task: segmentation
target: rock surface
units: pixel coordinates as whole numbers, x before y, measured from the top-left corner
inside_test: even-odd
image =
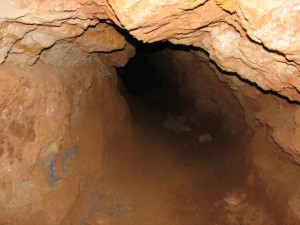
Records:
[[[164,74],[180,88],[181,96],[189,96],[183,99],[178,99],[178,102],[182,101],[186,103],[187,107],[188,118],[196,124],[200,124],[203,129],[204,121],[199,120],[198,116],[202,118],[201,114],[214,115],[209,127],[214,127],[213,121],[220,117],[220,123],[225,131],[232,134],[240,133],[245,121],[249,132],[254,133],[254,137],[247,148],[249,156],[248,160],[251,176],[249,176],[249,181],[251,185],[258,186],[264,190],[269,199],[264,200],[272,202],[272,211],[277,213],[278,224],[299,224],[298,194],[300,190],[296,181],[299,180],[299,166],[293,162],[300,163],[299,152],[299,104],[291,104],[285,100],[273,94],[267,94],[260,91],[255,87],[243,82],[235,76],[226,76],[212,63],[208,59],[206,54],[196,51],[189,52],[183,51],[162,50],[161,52],[152,54],[148,56],[161,74]],[[238,205],[242,208],[245,208],[233,199],[226,199],[228,204]],[[255,217],[254,208],[249,211],[258,221],[262,218]],[[235,224],[237,218],[233,217],[229,224]],[[168,65],[161,64],[162,61],[167,61]],[[247,212],[238,215],[245,216]],[[199,141],[203,138],[200,134]],[[284,155],[283,151],[289,153]],[[209,135],[206,140],[210,140]],[[255,224],[261,224],[256,221]]]
[[[128,121],[126,104],[117,92],[114,66],[123,66],[134,53],[134,48],[110,25],[103,23],[95,23],[93,27],[86,30],[79,26],[72,24],[44,26],[29,25],[31,32],[20,30],[25,35],[11,47],[10,52],[5,61],[0,67],[0,137],[0,163],[2,169],[0,175],[1,180],[0,193],[0,223],[17,224],[47,224],[51,225],[63,223],[71,209],[75,207],[76,203],[81,201],[80,193],[88,187],[84,184],[86,179],[91,183],[96,182],[101,176],[101,164],[106,147],[111,140],[124,125],[129,133]],[[95,104],[93,99],[103,99]],[[98,176],[90,176],[99,170]],[[87,122],[87,117],[96,122]],[[98,134],[100,139],[91,134]]]
[[[191,45],[205,49],[219,66],[226,71],[237,73],[242,77],[256,84],[266,90],[272,90],[292,100],[299,101],[300,97],[299,93],[300,85],[298,81],[299,71],[299,55],[300,51],[299,40],[300,32],[298,22],[300,11],[300,2],[279,0],[275,2],[266,0],[262,1],[227,0],[211,1],[155,1],[141,0],[139,1],[112,1],[111,5],[119,19],[122,26],[138,39],[148,42],[167,40],[177,44]]]
[[[226,71],[237,73],[242,77],[256,84],[265,90],[271,90],[287,97],[291,100],[300,101],[300,84],[298,80],[300,59],[299,30],[298,20],[300,12],[300,2],[291,0],[287,1],[282,0],[272,1],[267,0],[261,1],[253,0],[249,1],[239,0],[196,0],[190,1],[170,0],[166,1],[142,0],[121,1],[109,0],[74,0],[66,2],[59,0],[53,1],[49,4],[42,1],[35,1],[28,4],[23,1],[15,0],[10,2],[2,1],[0,15],[1,45],[0,62],[9,61],[31,64],[35,63],[42,51],[51,47],[57,43],[69,42],[75,37],[79,36],[89,27],[93,27],[101,21],[110,21],[127,30],[133,35],[144,42],[151,42],[165,40],[178,44],[191,45],[205,49],[213,60]],[[86,43],[88,36],[102,31],[98,28],[90,31],[80,39]],[[95,42],[99,36],[95,35],[89,40]],[[107,31],[106,35],[111,36]]]
[[[129,114],[126,104],[117,91],[116,73],[114,67],[124,66],[135,53],[134,48],[119,31],[123,28],[136,38],[144,42],[168,41],[175,44],[194,46],[191,56],[184,58],[186,53],[171,53],[171,58],[183,64],[188,60],[186,67],[198,60],[206,77],[187,77],[186,83],[192,87],[192,91],[197,98],[195,108],[203,106],[205,112],[213,111],[228,116],[228,126],[232,126],[232,132],[237,132],[243,118],[252,132],[262,126],[271,128],[270,134],[279,147],[290,155],[296,163],[300,163],[300,116],[298,103],[300,102],[300,46],[299,42],[300,32],[299,26],[300,2],[292,0],[192,0],[188,1],[178,0],[72,0],[68,1],[56,0],[50,1],[0,0],[0,163],[1,167],[0,180],[0,224],[72,224],[71,208],[77,216],[90,217],[80,210],[85,198],[83,193],[90,192],[89,188],[93,183],[101,179],[101,165],[105,152],[122,133],[130,133]],[[202,93],[198,92],[199,87],[195,84],[203,85]],[[242,108],[232,111],[234,105],[238,105]],[[208,62],[212,59],[222,72],[214,65]],[[211,92],[211,98],[202,98]],[[251,87],[243,80],[259,88]],[[205,50],[209,58],[201,50]]]

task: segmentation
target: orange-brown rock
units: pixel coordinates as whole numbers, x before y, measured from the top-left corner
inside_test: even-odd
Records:
[[[0,57],[2,62],[6,59],[15,62],[22,59],[31,64],[37,60],[40,53],[45,49],[51,48],[55,43],[70,39],[83,33],[84,29],[95,25],[97,19],[109,19],[118,25],[126,29],[137,38],[146,42],[165,40],[178,44],[193,45],[205,49],[213,60],[224,70],[237,73],[244,78],[257,84],[265,90],[272,90],[297,102],[300,98],[298,93],[300,85],[298,81],[299,69],[299,32],[297,19],[299,15],[299,3],[294,1],[287,1],[279,0],[274,3],[266,0],[262,1],[225,0],[213,1],[196,0],[192,1],[150,1],[146,0],[118,1],[106,0],[90,1],[71,1],[65,2],[57,0],[48,4],[38,1],[27,4],[23,1],[14,0],[8,3],[4,1],[1,13],[1,31],[2,35],[1,44],[5,46],[1,51]]]
[[[180,45],[193,46],[191,52],[168,51],[161,54],[160,69],[185,68],[184,72],[177,70],[186,85],[181,92],[190,94],[194,97],[193,108],[207,114],[213,112],[226,118],[224,129],[234,133],[239,132],[245,120],[250,131],[270,128],[267,134],[271,136],[276,144],[296,162],[300,164],[300,117],[299,113],[300,91],[300,31],[299,26],[300,2],[291,0],[160,0],[56,0],[50,1],[0,0],[0,167],[0,224],[79,224],[80,218],[90,218],[89,224],[97,224],[105,216],[98,214],[90,215],[82,209],[88,194],[93,192],[93,185],[101,180],[102,163],[111,144],[124,133],[130,134],[130,122],[128,109],[125,102],[118,92],[115,67],[123,67],[135,53],[135,48],[125,38],[120,29],[126,30],[134,37],[144,42],[168,41]],[[297,215],[298,199],[291,199],[290,204]],[[164,59],[173,60],[169,64]]]

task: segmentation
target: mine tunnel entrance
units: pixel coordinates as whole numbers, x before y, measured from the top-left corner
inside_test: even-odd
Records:
[[[268,207],[260,194],[252,190],[247,184],[249,176],[245,162],[245,145],[247,137],[238,106],[234,102],[229,90],[219,81],[209,68],[206,61],[199,67],[192,62],[198,59],[189,50],[172,48],[160,44],[155,46],[138,47],[136,56],[130,60],[126,66],[118,69],[119,89],[126,100],[130,109],[136,142],[132,145],[128,151],[116,150],[109,153],[109,163],[101,190],[104,194],[109,192],[109,197],[103,197],[98,202],[101,206],[104,213],[110,215],[117,224],[234,224],[276,224]],[[195,70],[200,71],[200,76]]]

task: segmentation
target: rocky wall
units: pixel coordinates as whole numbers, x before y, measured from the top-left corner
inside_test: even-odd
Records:
[[[0,66],[0,158],[1,169],[0,178],[1,182],[0,191],[0,224],[63,224],[69,217],[73,208],[86,197],[81,194],[88,195],[89,191],[102,176],[105,152],[109,150],[121,133],[126,129],[126,135],[130,134],[129,116],[127,106],[117,89],[115,66],[123,66],[133,54],[134,50],[114,28],[105,24],[100,25],[87,30],[84,34],[67,42],[62,41],[51,48],[43,51],[34,65],[29,66],[23,63],[20,67],[16,65],[30,58],[20,56],[20,61],[7,61]],[[87,218],[90,214],[84,214],[81,218]],[[98,51],[103,53],[93,54]]]
[[[1,2],[0,17],[0,42],[1,46],[0,55],[0,63],[9,62],[21,66],[34,64],[42,57],[48,57],[48,50],[54,48],[62,48],[57,56],[50,56],[49,62],[64,67],[69,63],[61,59],[67,55],[73,54],[72,60],[83,61],[92,52],[110,51],[124,48],[123,43],[114,43],[114,35],[109,27],[102,22],[112,23],[126,30],[136,38],[145,42],[169,41],[175,44],[190,45],[204,49],[212,60],[224,71],[235,73],[245,81],[253,84],[265,91],[270,91],[291,101],[299,102],[300,98],[299,91],[300,87],[299,78],[299,30],[298,21],[300,10],[300,2],[291,0],[262,1],[254,0],[249,1],[239,0],[194,0],[190,1],[170,0],[166,1],[142,0],[119,1],[115,0],[74,0],[66,2],[61,0],[57,0],[49,2],[39,1],[14,0]],[[298,135],[297,111],[289,113],[288,120],[296,126],[287,132],[287,128],[282,129],[280,124],[262,119],[262,122],[274,128],[273,137],[281,147],[299,162]],[[285,143],[282,133],[292,133],[293,140],[289,143]],[[103,38],[107,45],[94,47],[100,44]],[[296,119],[291,122],[294,115]],[[277,121],[283,117],[279,116]],[[70,63],[69,68],[74,64]]]
[[[220,81],[225,83],[219,90],[231,89],[231,94],[216,93],[214,88],[206,88],[212,84],[219,86],[214,78],[196,78],[203,81],[193,83],[192,77],[185,81],[187,85],[205,83],[202,88],[210,94],[210,98],[200,98],[196,106],[200,107],[206,104],[210,107],[217,108],[233,122],[239,121],[242,116],[241,110],[229,112],[238,101],[243,109],[244,117],[249,128],[253,131],[262,127],[270,127],[270,134],[277,145],[291,156],[295,162],[300,163],[299,133],[299,66],[300,62],[299,29],[298,21],[300,9],[300,1],[286,0],[193,0],[189,1],[177,0],[158,1],[154,0],[103,0],[39,1],[17,0],[7,1],[1,0],[0,19],[0,161],[2,169],[0,175],[0,223],[16,224],[58,224],[64,221],[70,222],[70,209],[79,207],[81,201],[80,190],[86,187],[84,180],[100,179],[100,175],[94,175],[101,165],[90,163],[94,160],[101,161],[110,138],[129,125],[126,105],[116,90],[114,66],[123,66],[134,53],[134,49],[112,25],[125,29],[136,38],[145,42],[169,41],[175,44],[190,45],[203,49],[208,53],[208,57],[200,51],[193,51],[200,61],[213,60],[219,68],[214,65],[205,63],[198,69],[210,75],[212,67]],[[177,62],[183,57],[178,53],[170,57]],[[199,94],[198,87],[193,86],[194,93]],[[237,99],[227,101],[230,94]],[[98,123],[90,124],[93,119],[99,119]],[[62,196],[68,196],[65,201],[59,201]],[[93,99],[99,99],[99,103],[95,104]],[[100,143],[93,142],[94,138]]]
[[[0,20],[1,26],[1,62],[22,58],[28,64],[34,63],[44,49],[50,48],[57,43],[79,36],[89,27],[97,25],[101,21],[110,21],[127,30],[135,37],[145,42],[163,41],[167,40],[176,44],[192,45],[205,49],[213,60],[224,70],[238,73],[241,77],[255,83],[265,90],[272,90],[292,100],[299,101],[299,84],[298,80],[299,70],[299,31],[298,27],[299,7],[300,2],[291,0],[287,1],[281,0],[272,1],[266,0],[261,1],[255,0],[248,1],[242,0],[194,0],[190,1],[170,0],[166,1],[144,0],[119,1],[113,0],[74,0],[66,2],[59,0],[49,2],[37,1],[14,0],[1,2]]]
[[[286,1],[282,0],[274,1],[266,0],[262,1],[254,0],[249,1],[239,0],[214,0],[175,1],[112,1],[111,5],[119,19],[122,26],[138,39],[148,42],[167,40],[175,44],[192,45],[205,49],[213,60],[224,70],[237,73],[243,78],[255,83],[265,90],[272,90],[292,100],[299,101],[299,84],[298,80],[299,72],[299,29],[298,21],[300,10],[298,1]]]
[[[210,62],[208,56],[202,51],[195,51],[189,52],[177,50],[166,50],[148,56],[149,60],[161,73],[167,75],[170,81],[174,81],[181,91],[181,96],[190,96],[189,100],[186,99],[181,102],[189,101],[195,111],[199,114],[214,114],[215,116],[222,115],[223,126],[230,132],[235,133],[243,129],[245,121],[249,131],[254,132],[263,126],[271,127],[271,135],[277,145],[291,157],[296,162],[300,163],[298,144],[299,138],[299,118],[299,104],[290,102],[275,93],[270,92],[266,92],[253,84],[240,79],[238,75],[230,73],[220,70],[214,63]]]
[[[249,138],[248,145],[245,150],[247,155],[246,160],[249,171],[248,183],[255,191],[257,197],[262,190],[261,200],[269,204],[272,211],[276,213],[276,219],[279,224],[299,224],[299,185],[297,185],[299,178],[299,167],[295,162],[299,163],[299,157],[297,153],[298,127],[298,117],[299,105],[291,103],[272,93],[267,93],[250,83],[246,83],[234,74],[229,74],[223,71],[210,61],[208,57],[204,52],[175,50],[167,49],[147,56],[154,67],[169,80],[177,85],[181,96],[185,96],[184,99],[177,98],[179,102],[183,102],[189,119],[201,127],[201,121],[197,121],[197,117],[202,117],[211,114],[222,126],[225,131],[232,134],[243,132],[246,123]]]

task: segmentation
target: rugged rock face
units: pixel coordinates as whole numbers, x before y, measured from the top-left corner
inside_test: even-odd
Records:
[[[222,0],[212,1],[201,0],[197,1],[150,1],[146,0],[132,1],[69,1],[65,3],[61,1],[53,1],[49,3],[38,1],[28,4],[23,1],[16,1],[4,2],[1,11],[1,31],[2,35],[1,42],[1,62],[23,58],[27,63],[32,64],[38,59],[41,52],[57,43],[64,42],[81,35],[90,26],[95,26],[101,20],[111,21],[127,30],[138,39],[148,42],[167,40],[177,44],[191,45],[203,48],[209,53],[211,58],[224,70],[237,73],[242,77],[255,83],[265,90],[272,90],[292,100],[299,101],[299,84],[297,80],[299,72],[299,31],[298,27],[299,1],[287,1],[279,0],[275,2],[265,1]]]
[[[199,61],[206,62],[205,71],[216,72],[217,78],[196,78],[202,80],[193,83],[188,76],[186,82],[190,84],[217,85],[220,80],[224,85],[213,94],[213,98],[203,100],[203,93],[213,92],[213,88],[199,94],[196,86],[193,93],[200,98],[195,107],[203,105],[207,106],[207,111],[213,110],[229,116],[233,122],[235,117],[246,119],[249,130],[256,131],[264,127],[272,128],[268,133],[283,151],[288,152],[295,162],[300,163],[300,113],[298,104],[300,100],[299,89],[300,47],[299,40],[300,32],[298,22],[300,7],[300,1],[238,0],[195,0],[191,1],[169,0],[165,1],[145,0],[117,1],[113,0],[32,1],[14,0],[1,2],[0,17],[0,161],[2,169],[0,173],[0,224],[63,224],[71,221],[69,212],[81,202],[86,183],[92,184],[101,178],[101,165],[99,165],[107,148],[125,129],[130,130],[128,110],[124,101],[117,92],[114,67],[124,66],[134,54],[134,48],[117,29],[126,29],[131,35],[144,42],[167,41],[177,44],[194,46],[192,53]],[[178,61],[186,57],[177,52],[168,57]],[[240,104],[243,110],[231,111],[234,104]],[[224,103],[232,94],[236,99]],[[235,121],[234,132],[238,129],[240,123]],[[64,195],[64,201],[57,202]],[[96,136],[86,136],[92,132]],[[254,84],[258,89],[246,83]],[[99,99],[97,105],[93,99]],[[216,65],[209,63],[212,59]]]
[[[1,174],[0,205],[1,209],[0,218],[1,223],[20,224],[58,224],[67,219],[68,212],[80,199],[80,193],[91,184],[101,178],[101,168],[105,150],[124,128],[130,133],[128,125],[128,111],[124,101],[117,92],[114,66],[123,66],[134,53],[134,48],[125,42],[124,37],[117,33],[114,28],[106,24],[102,24],[89,29],[77,38],[72,35],[66,42],[62,41],[46,51],[41,52],[46,43],[54,42],[43,36],[39,43],[31,43],[38,47],[34,50],[21,53],[20,57],[14,55],[7,57],[7,61],[0,66],[1,82],[1,139],[0,143],[1,155]],[[54,27],[40,27],[39,32],[53,33],[55,38],[62,37],[61,33],[54,32]],[[37,33],[30,37],[22,43],[34,40],[33,36],[43,34]],[[32,66],[26,66],[26,62],[30,64],[38,59]],[[104,54],[91,54],[98,51]],[[16,67],[15,62],[23,69]],[[59,198],[64,200],[58,203]]]
[[[299,201],[296,193],[299,193],[299,185],[295,184],[299,181],[299,167],[293,164],[289,156],[283,153],[282,148],[292,155],[297,156],[290,146],[297,146],[297,134],[296,116],[298,109],[298,104],[290,104],[284,100],[272,94],[264,94],[255,87],[247,84],[241,81],[235,76],[223,74],[214,64],[210,62],[206,54],[196,51],[189,52],[185,51],[168,49],[147,56],[159,72],[168,76],[168,79],[178,85],[181,93],[180,96],[188,96],[182,101],[187,104],[186,109],[190,119],[195,121],[195,124],[204,124],[204,122],[196,118],[208,118],[212,114],[215,121],[219,116],[224,129],[228,133],[233,134],[242,132],[245,122],[250,133],[254,134],[247,149],[249,155],[248,164],[250,168],[249,183],[252,186],[259,186],[272,200],[272,209],[277,215],[277,220],[279,224],[295,224],[299,223],[298,213]],[[167,61],[168,65],[161,64],[162,61]],[[213,120],[211,120],[211,126],[213,126]],[[298,158],[294,157],[297,162]]]
[[[299,72],[299,45],[298,40],[299,32],[297,21],[299,14],[299,2],[291,1],[277,1],[273,3],[266,1],[233,1],[193,1],[188,3],[179,1],[139,1],[122,4],[112,4],[117,15],[122,14],[119,18],[122,25],[136,37],[147,42],[162,40],[168,40],[177,44],[192,45],[205,49],[213,60],[224,70],[237,73],[242,77],[255,83],[265,90],[273,90],[292,100],[299,100],[297,79]],[[292,80],[296,80],[292,84],[288,84]]]

